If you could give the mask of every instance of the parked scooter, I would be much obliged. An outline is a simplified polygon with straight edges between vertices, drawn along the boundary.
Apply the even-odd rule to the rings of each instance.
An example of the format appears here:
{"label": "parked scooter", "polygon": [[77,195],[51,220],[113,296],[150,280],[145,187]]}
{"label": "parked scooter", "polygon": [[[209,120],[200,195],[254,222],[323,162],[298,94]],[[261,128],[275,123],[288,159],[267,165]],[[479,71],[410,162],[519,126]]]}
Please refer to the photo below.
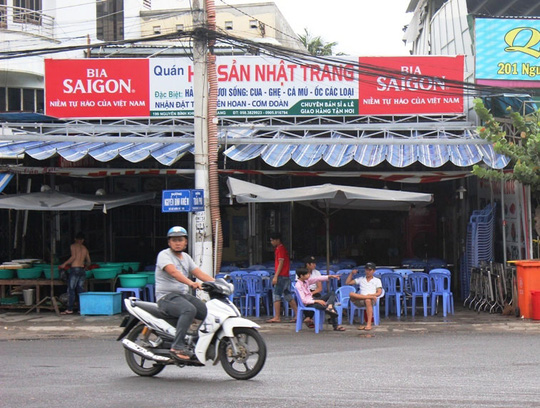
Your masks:
{"label": "parked scooter", "polygon": [[200,325],[197,331],[187,331],[186,344],[195,351],[193,358],[187,361],[179,361],[170,357],[169,351],[175,336],[177,319],[164,314],[158,307],[156,303],[146,302],[133,297],[124,300],[125,307],[130,314],[122,323],[124,330],[117,340],[121,340],[125,350],[126,362],[133,372],[141,376],[153,376],[161,372],[167,365],[186,366],[204,366],[210,363],[216,364],[220,361],[224,370],[232,377],[239,380],[247,380],[257,375],[263,367],[266,359],[266,344],[257,330],[259,326],[255,323],[242,317],[238,309],[229,299],[234,290],[234,286],[223,279],[216,279],[215,282],[202,282],[202,289],[209,294],[210,299],[206,304],[208,312],[206,318]]}

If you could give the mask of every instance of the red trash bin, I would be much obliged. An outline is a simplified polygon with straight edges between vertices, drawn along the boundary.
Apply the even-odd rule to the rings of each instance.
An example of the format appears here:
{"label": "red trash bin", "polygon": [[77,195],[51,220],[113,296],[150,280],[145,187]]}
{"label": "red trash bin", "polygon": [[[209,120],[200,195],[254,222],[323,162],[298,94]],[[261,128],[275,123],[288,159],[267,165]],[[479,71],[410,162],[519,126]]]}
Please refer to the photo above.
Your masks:
{"label": "red trash bin", "polygon": [[540,320],[540,291],[532,291],[531,294],[532,314],[532,316],[531,314],[533,320]]}
{"label": "red trash bin", "polygon": [[540,261],[536,260],[520,260],[515,262],[517,269],[518,302],[521,316],[525,318],[531,318],[532,312],[532,305],[531,292],[536,291],[540,291]]}

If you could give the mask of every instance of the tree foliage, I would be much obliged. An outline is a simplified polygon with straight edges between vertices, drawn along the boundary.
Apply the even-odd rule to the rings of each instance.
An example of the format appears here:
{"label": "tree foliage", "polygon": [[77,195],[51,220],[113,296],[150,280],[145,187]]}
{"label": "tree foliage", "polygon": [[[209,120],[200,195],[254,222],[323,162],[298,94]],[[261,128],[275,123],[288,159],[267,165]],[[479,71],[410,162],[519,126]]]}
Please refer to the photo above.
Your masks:
{"label": "tree foliage", "polygon": [[[310,54],[316,56],[330,56],[334,54],[333,48],[339,43],[335,42],[326,42],[319,36],[313,37],[305,27],[304,29],[304,34],[298,36],[303,45],[304,45]],[[341,53],[337,54],[340,55]]]}
{"label": "tree foliage", "polygon": [[[540,192],[540,110],[530,115],[524,116],[508,108],[512,122],[520,137],[520,143],[515,143],[508,139],[506,133],[499,122],[497,122],[491,113],[484,105],[482,99],[474,99],[474,108],[479,117],[483,122],[483,126],[477,128],[481,137],[493,143],[494,150],[510,158],[513,171],[504,173],[503,179],[516,180],[525,185],[530,185],[532,191]],[[476,165],[472,168],[474,174],[482,178],[487,178],[495,180],[501,180],[501,172]]]}

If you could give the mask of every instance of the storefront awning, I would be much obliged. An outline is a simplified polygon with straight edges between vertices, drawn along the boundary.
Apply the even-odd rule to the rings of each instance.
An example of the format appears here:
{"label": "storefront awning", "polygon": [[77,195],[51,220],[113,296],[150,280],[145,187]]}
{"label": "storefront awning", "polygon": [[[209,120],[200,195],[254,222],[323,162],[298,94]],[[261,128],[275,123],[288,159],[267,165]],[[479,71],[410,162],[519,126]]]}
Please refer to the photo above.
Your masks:
{"label": "storefront awning", "polygon": [[132,143],[120,142],[116,143],[106,142],[52,142],[24,141],[20,142],[0,142],[0,156],[7,158],[16,158],[24,153],[37,160],[45,160],[58,154],[68,161],[74,162],[82,159],[88,155],[98,161],[103,162],[107,162],[117,158],[123,158],[129,162],[136,163],[152,157],[165,166],[170,166],[188,152],[194,152],[193,144],[189,143],[170,144],[154,143]]}
{"label": "storefront awning", "polygon": [[368,167],[374,167],[385,161],[398,168],[404,168],[418,161],[426,167],[435,168],[440,167],[449,161],[460,167],[467,167],[482,161],[492,168],[497,169],[503,169],[509,162],[508,158],[495,152],[490,144],[477,143],[483,139],[467,129],[460,138],[451,137],[434,139],[431,145],[429,139],[416,139],[405,139],[387,132],[384,138],[376,139],[359,139],[357,144],[341,144],[336,140],[343,137],[336,132],[332,132],[332,139],[337,142],[333,144],[298,144],[297,140],[290,138],[290,144],[286,143],[287,137],[278,132],[274,135],[273,139],[282,139],[280,144],[245,144],[232,146],[224,152],[225,156],[236,161],[246,161],[259,157],[270,166],[280,167],[292,160],[301,167],[310,167],[322,160],[332,167],[342,167],[354,160],[361,165]]}
{"label": "storefront awning", "polygon": [[0,193],[2,192],[9,182],[13,177],[13,174],[9,173],[4,173],[0,174]]}
{"label": "storefront awning", "polygon": [[[386,161],[396,168],[404,168],[418,162],[429,168],[439,168],[449,161],[459,167],[466,167],[482,162],[494,169],[502,169],[509,163],[509,159],[496,153],[488,142],[478,136],[470,125],[464,122],[454,123],[422,122],[414,123],[396,121],[387,123],[349,124],[262,124],[258,123],[226,125],[218,132],[218,141],[226,158],[241,162],[259,158],[269,165],[278,169],[291,161],[307,169],[322,161],[335,168],[343,167],[352,162],[356,162],[366,167],[373,168]],[[111,133],[98,133],[100,126],[68,127],[49,130],[52,125],[43,126],[43,132],[33,131],[29,128],[19,129],[3,126],[0,141],[0,158],[18,158],[27,155],[37,160],[44,160],[58,155],[71,162],[76,162],[88,156],[100,162],[108,162],[119,157],[135,164],[152,157],[165,166],[170,166],[189,152],[194,154],[194,138],[192,125],[185,125],[181,128],[173,125],[120,125],[104,129],[118,129],[118,135]],[[73,129],[82,129],[87,133],[73,134]]]}

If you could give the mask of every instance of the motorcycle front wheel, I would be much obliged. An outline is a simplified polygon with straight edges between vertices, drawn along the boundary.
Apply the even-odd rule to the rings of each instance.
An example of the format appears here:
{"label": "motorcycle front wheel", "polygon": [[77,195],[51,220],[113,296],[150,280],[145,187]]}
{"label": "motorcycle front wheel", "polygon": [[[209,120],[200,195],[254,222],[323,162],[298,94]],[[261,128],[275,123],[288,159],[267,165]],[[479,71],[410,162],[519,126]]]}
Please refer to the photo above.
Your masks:
{"label": "motorcycle front wheel", "polygon": [[[161,372],[166,366],[145,358],[125,348],[125,358],[128,365],[133,372],[140,376],[154,376]],[[142,347],[147,348],[151,341],[157,342],[158,338],[150,329],[144,330],[146,326],[142,324],[138,324],[127,336],[127,338]]]}
{"label": "motorcycle front wheel", "polygon": [[260,372],[264,365],[267,352],[264,340],[260,334],[254,329],[250,328],[241,327],[234,329],[234,338],[222,338],[220,345],[220,360],[225,372],[233,378],[239,380],[246,380],[254,377]]}

